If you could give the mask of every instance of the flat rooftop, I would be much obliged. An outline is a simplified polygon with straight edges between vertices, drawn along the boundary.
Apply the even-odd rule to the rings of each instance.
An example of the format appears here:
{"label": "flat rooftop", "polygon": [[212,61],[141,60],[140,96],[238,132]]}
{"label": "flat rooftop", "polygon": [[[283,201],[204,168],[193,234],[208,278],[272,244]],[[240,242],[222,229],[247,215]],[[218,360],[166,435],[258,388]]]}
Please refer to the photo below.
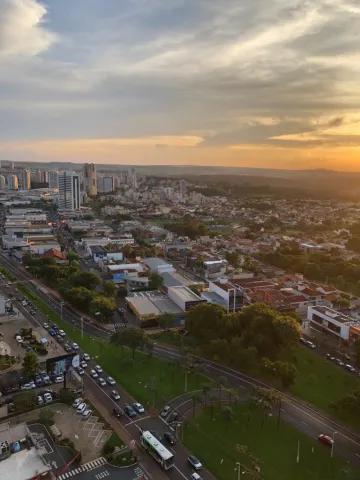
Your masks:
{"label": "flat rooftop", "polygon": [[[162,313],[161,312],[157,306],[147,297],[142,297],[136,296],[138,297],[126,297],[126,301],[141,315],[149,315],[149,314],[158,316]],[[1,476],[0,479],[1,480]]]}
{"label": "flat rooftop", "polygon": [[29,450],[25,449],[13,454],[9,457],[1,461],[0,462],[0,480],[28,480],[39,476],[49,471],[52,468],[44,462],[34,446]]}
{"label": "flat rooftop", "polygon": [[352,318],[337,311],[333,309],[327,307],[321,306],[313,306],[315,307],[310,307],[315,313],[317,312],[327,316],[336,321],[342,323],[346,323],[353,322]]}
{"label": "flat rooftop", "polygon": [[175,286],[173,287],[169,287],[168,290],[169,292],[173,291],[176,294],[181,297],[181,298],[184,302],[193,301],[198,301],[200,298],[193,292],[188,288],[184,286]]}

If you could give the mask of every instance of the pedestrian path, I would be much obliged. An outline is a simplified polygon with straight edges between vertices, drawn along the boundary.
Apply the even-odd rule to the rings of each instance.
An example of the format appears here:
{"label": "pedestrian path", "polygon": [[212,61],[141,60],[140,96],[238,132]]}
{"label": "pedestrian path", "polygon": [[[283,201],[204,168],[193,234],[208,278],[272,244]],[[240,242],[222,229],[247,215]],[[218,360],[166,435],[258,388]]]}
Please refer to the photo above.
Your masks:
{"label": "pedestrian path", "polygon": [[73,476],[83,472],[87,472],[90,471],[107,463],[106,459],[103,457],[101,457],[97,459],[86,463],[86,464],[79,466],[79,467],[64,473],[56,478],[58,479],[56,480],[65,480]]}

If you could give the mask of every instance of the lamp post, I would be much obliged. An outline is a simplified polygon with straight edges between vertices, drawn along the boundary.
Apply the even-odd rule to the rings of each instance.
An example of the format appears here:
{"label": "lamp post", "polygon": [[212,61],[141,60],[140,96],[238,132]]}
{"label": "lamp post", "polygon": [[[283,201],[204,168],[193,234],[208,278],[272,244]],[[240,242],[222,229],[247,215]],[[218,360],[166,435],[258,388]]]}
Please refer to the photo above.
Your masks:
{"label": "lamp post", "polygon": [[237,480],[240,480],[241,478],[241,466],[240,462],[236,462],[236,466],[235,470],[237,471]]}
{"label": "lamp post", "polygon": [[335,441],[335,435],[339,432],[335,431],[334,430],[332,437],[331,453],[331,458],[333,458],[334,449]]}

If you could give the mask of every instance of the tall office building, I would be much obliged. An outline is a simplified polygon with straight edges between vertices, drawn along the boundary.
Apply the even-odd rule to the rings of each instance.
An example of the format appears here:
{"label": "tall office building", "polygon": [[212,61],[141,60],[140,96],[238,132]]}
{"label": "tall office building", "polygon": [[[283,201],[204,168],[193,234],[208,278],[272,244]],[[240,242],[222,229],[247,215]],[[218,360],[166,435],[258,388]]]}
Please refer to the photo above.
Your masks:
{"label": "tall office building", "polygon": [[181,179],[179,183],[179,187],[180,199],[183,201],[185,199],[186,195],[186,181],[182,179]]}
{"label": "tall office building", "polygon": [[43,174],[44,172],[40,169],[38,169],[35,174],[35,182],[38,183],[43,183]]}
{"label": "tall office building", "polygon": [[31,186],[31,175],[30,170],[26,169],[24,169],[19,177],[19,179],[20,187],[24,190],[30,190]]}
{"label": "tall office building", "polygon": [[58,188],[58,182],[59,172],[57,171],[50,171],[49,174],[49,188],[55,189],[53,188]]}
{"label": "tall office building", "polygon": [[84,166],[84,170],[83,174],[84,180],[83,179],[84,191],[89,195],[96,195],[97,193],[97,178],[95,166],[94,164],[90,164],[86,163]]}
{"label": "tall office building", "polygon": [[8,175],[7,180],[8,178],[8,188],[12,190],[16,190],[19,188],[19,184],[17,175]]}
{"label": "tall office building", "polygon": [[114,178],[112,177],[104,177],[103,180],[103,192],[106,193],[113,192],[114,190]]}
{"label": "tall office building", "polygon": [[6,188],[6,179],[4,175],[0,175],[0,189],[2,190]]}
{"label": "tall office building", "polygon": [[81,202],[80,197],[80,180],[79,175],[74,172],[65,171],[58,174],[58,187],[59,191],[58,196],[58,205],[60,209],[76,210],[80,209]]}
{"label": "tall office building", "polygon": [[133,188],[137,188],[137,180],[136,171],[133,167],[130,171],[129,180],[129,185]]}

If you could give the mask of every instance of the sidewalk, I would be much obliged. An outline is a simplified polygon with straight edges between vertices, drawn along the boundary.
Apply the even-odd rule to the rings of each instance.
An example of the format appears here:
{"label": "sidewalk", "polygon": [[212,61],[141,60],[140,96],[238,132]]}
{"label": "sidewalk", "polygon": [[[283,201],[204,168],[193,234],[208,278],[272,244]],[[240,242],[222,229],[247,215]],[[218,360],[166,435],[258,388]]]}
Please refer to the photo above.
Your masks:
{"label": "sidewalk", "polygon": [[[122,440],[128,445],[133,438],[127,431],[120,422],[117,421],[109,412],[89,389],[86,390],[86,395],[99,412],[108,423]],[[134,450],[141,466],[151,479],[156,480],[169,480],[167,475],[160,470],[156,465],[152,459],[136,444],[135,450]]]}

